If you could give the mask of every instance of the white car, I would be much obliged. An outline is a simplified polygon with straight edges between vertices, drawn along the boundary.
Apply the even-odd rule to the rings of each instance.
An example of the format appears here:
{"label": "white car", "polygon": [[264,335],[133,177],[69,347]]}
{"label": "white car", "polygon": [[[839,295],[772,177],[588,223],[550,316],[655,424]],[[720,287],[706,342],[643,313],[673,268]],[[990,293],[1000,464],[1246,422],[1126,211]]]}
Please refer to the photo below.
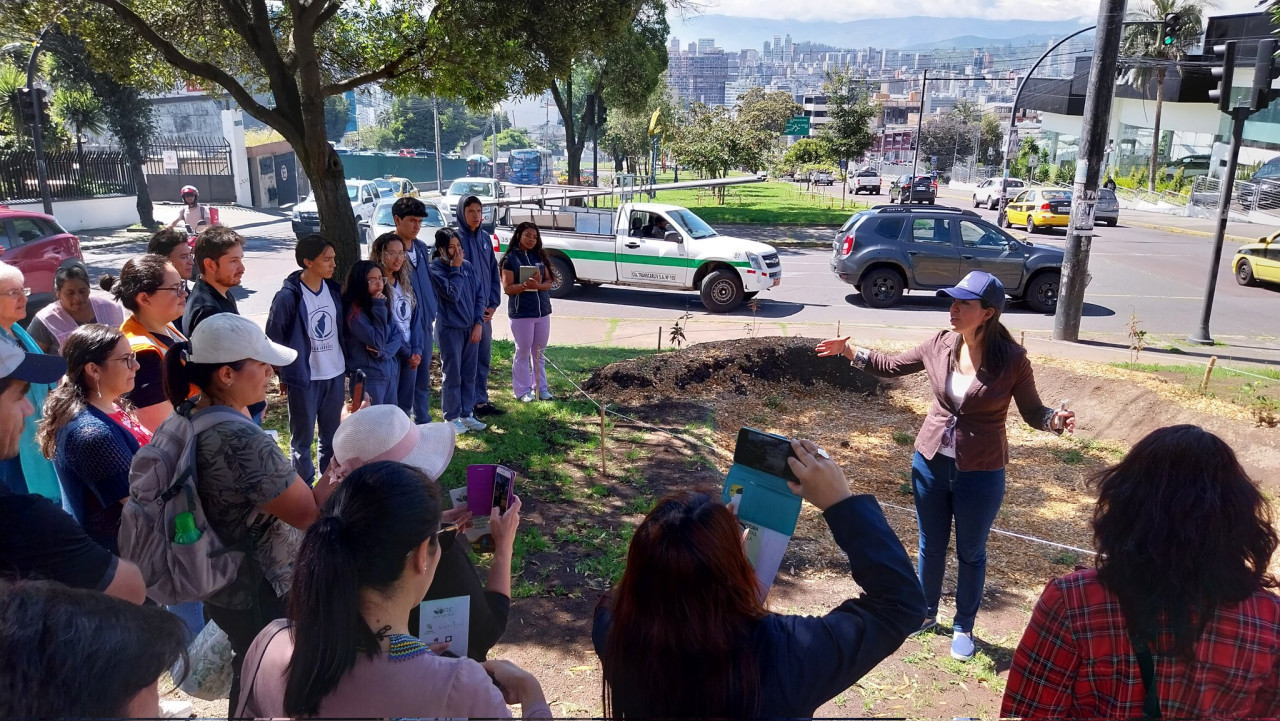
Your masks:
{"label": "white car", "polygon": [[[363,231],[362,243],[370,243],[373,237],[370,225],[377,204],[381,198],[381,192],[373,181],[350,179],[346,181],[346,189],[358,227]],[[298,239],[308,234],[320,232],[320,224],[314,191],[294,207],[291,218],[293,231]]]}
{"label": "white car", "polygon": [[[972,196],[973,208],[984,206],[992,210],[998,209],[1000,202],[1000,185],[1002,178],[990,178],[982,182],[974,191]],[[1005,197],[1009,198],[1016,195],[1026,188],[1025,181],[1015,178],[1010,178],[1005,189]]]}
{"label": "white car", "polygon": [[[456,216],[457,204],[465,197],[475,195],[483,201],[492,201],[504,196],[501,185],[496,179],[483,177],[463,177],[453,181],[446,193],[441,199],[440,204],[442,208],[448,208],[450,213]],[[494,221],[494,206],[486,204],[483,209],[483,221],[485,225],[491,225]],[[461,225],[461,218],[451,217],[451,221]]]}
{"label": "white car", "polygon": [[[426,206],[426,214],[423,218],[423,222],[417,238],[423,241],[430,247],[435,248],[435,231],[450,224],[436,205],[428,202]],[[382,199],[374,212],[371,230],[370,239],[375,239],[383,234],[395,231],[392,208],[397,199]],[[361,255],[367,257],[367,251]]]}

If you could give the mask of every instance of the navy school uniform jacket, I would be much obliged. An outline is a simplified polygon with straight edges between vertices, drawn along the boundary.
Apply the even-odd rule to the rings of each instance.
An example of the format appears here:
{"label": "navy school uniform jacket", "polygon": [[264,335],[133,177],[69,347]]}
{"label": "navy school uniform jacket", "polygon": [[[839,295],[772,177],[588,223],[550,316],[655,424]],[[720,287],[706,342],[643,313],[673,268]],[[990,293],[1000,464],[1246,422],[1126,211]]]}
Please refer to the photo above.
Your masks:
{"label": "navy school uniform jacket", "polygon": [[421,240],[415,239],[412,244],[417,256],[418,262],[412,265],[406,257],[410,269],[409,273],[416,303],[415,312],[420,308],[425,310],[417,316],[421,329],[421,343],[410,342],[410,354],[423,354],[432,342],[432,329],[438,310],[438,300],[434,290],[429,268],[433,252],[431,248]]}
{"label": "navy school uniform jacket", "polygon": [[488,297],[481,292],[483,277],[478,275],[470,261],[466,260],[458,267],[450,265],[445,259],[437,257],[430,263],[430,271],[438,302],[437,322],[440,328],[455,329],[469,329],[477,324],[482,323]]}
{"label": "navy school uniform jacket", "polygon": [[[266,334],[273,341],[296,350],[298,355],[294,362],[278,370],[281,382],[288,386],[305,387],[311,382],[310,355],[310,336],[307,331],[304,315],[303,287],[301,279],[302,270],[298,270],[289,275],[273,299],[266,325]],[[338,316],[333,320],[338,346],[345,351],[346,324],[343,317],[343,306],[339,286],[331,280],[324,280],[324,289],[329,292]]]}
{"label": "navy school uniform jacket", "polygon": [[346,329],[345,344],[348,371],[363,369],[370,380],[388,381],[399,374],[399,356],[407,351],[407,344],[398,326],[391,317],[388,300],[384,299],[373,299],[372,311],[368,313],[354,306],[344,309]]}
{"label": "navy school uniform jacket", "polygon": [[467,196],[460,200],[456,208],[458,227],[457,231],[464,251],[464,258],[473,265],[479,281],[476,291],[481,293],[486,308],[499,308],[502,300],[501,277],[494,249],[493,237],[485,231],[483,223],[474,233],[467,227],[465,221],[464,206],[467,200],[476,196]]}

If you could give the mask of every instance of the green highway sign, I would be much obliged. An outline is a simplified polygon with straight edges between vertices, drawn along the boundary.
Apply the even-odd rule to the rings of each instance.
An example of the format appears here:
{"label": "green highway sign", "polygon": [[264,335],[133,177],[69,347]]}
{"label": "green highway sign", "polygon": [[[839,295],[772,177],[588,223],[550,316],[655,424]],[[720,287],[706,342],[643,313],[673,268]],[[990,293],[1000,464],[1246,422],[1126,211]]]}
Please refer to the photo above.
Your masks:
{"label": "green highway sign", "polygon": [[810,135],[810,118],[806,116],[798,116],[788,119],[784,131],[784,135],[795,136],[806,136]]}

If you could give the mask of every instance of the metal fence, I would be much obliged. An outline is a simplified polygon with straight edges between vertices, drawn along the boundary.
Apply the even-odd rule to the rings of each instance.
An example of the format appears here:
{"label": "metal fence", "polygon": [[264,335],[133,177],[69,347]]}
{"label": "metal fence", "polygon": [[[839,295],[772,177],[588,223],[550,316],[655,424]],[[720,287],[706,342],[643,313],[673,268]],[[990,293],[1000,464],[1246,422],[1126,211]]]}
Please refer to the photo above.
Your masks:
{"label": "metal fence", "polygon": [[[1247,212],[1261,212],[1280,216],[1280,184],[1268,183],[1253,183],[1243,180],[1236,180],[1233,186],[1232,208]],[[1218,207],[1220,196],[1220,179],[1208,176],[1198,176],[1193,182],[1189,200],[1194,205],[1211,208]]]}
{"label": "metal fence", "polygon": [[[53,200],[68,200],[133,194],[134,190],[134,178],[126,157],[122,152],[113,150],[77,151],[69,150],[45,154],[48,184]],[[0,201],[40,200],[41,196],[35,153],[31,151],[0,151]]]}
{"label": "metal fence", "polygon": [[161,137],[152,142],[147,160],[144,166],[152,198],[175,200],[179,198],[181,186],[192,185],[199,189],[201,202],[230,202],[235,200],[235,186],[232,169],[230,144],[222,137],[171,138]]}

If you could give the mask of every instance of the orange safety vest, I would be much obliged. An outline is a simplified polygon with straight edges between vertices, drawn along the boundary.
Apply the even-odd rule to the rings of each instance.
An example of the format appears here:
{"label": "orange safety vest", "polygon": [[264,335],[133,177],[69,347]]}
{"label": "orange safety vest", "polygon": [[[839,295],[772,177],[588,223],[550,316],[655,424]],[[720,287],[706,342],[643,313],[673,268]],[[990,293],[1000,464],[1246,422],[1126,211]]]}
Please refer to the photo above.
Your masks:
{"label": "orange safety vest", "polygon": [[[129,341],[132,350],[135,354],[154,353],[159,354],[162,365],[168,348],[138,321],[135,315],[131,314],[120,326],[121,331]],[[171,338],[178,342],[186,341],[188,339],[170,322],[166,327]],[[200,390],[196,385],[189,385],[188,398],[199,394]]]}

